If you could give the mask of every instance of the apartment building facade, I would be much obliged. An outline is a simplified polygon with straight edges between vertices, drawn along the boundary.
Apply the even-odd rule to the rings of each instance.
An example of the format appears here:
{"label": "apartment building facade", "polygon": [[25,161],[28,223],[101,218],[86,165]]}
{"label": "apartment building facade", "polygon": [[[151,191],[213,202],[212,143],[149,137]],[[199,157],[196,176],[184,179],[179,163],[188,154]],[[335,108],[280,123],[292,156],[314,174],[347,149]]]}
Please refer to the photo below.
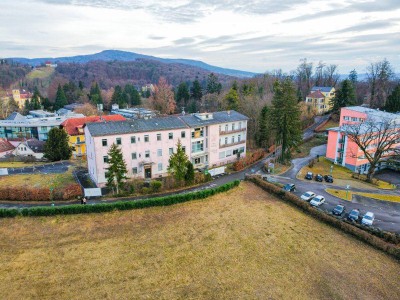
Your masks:
{"label": "apartment building facade", "polygon": [[[356,143],[350,139],[346,133],[346,125],[362,124],[367,121],[370,122],[381,122],[387,120],[392,120],[393,122],[397,122],[398,126],[395,130],[400,130],[400,115],[394,114],[359,106],[354,106],[352,107],[345,107],[341,109],[339,127],[332,128],[328,129],[328,141],[326,155],[328,159],[353,171],[363,173],[367,172],[370,166],[369,162],[365,157],[364,153],[360,149]],[[382,161],[378,166],[378,170],[386,167],[386,159],[390,158],[392,154],[391,153],[387,153]],[[373,154],[375,141],[371,141],[370,150]],[[396,146],[400,148],[400,139],[399,142]]]}
{"label": "apartment building facade", "polygon": [[120,145],[128,170],[127,178],[144,178],[148,179],[166,176],[170,155],[175,152],[179,139],[189,159],[197,169],[211,168],[223,165],[245,155],[246,151],[247,117],[234,111],[221,112],[207,113],[133,120],[119,122],[89,123],[84,126],[89,174],[97,185],[104,186],[106,182],[105,173],[108,166],[108,150],[113,143]]}

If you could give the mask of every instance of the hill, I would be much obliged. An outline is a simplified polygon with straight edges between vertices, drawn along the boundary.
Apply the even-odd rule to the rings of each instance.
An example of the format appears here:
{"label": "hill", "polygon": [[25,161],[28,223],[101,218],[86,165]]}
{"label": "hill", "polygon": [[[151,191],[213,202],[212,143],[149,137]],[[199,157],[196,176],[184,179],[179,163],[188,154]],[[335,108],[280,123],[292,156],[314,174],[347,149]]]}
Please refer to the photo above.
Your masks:
{"label": "hill", "polygon": [[[165,77],[170,84],[176,86],[183,81],[193,81],[197,78],[205,87],[207,77],[211,72],[197,67],[176,63],[171,63],[167,64],[159,61],[140,58],[133,61],[123,61],[117,60],[105,62],[100,60],[83,63],[59,63],[56,69],[56,74],[61,76],[68,80],[76,82],[81,81],[88,87],[94,81],[98,82],[103,89],[107,89],[116,85],[123,85],[127,83],[131,83],[140,86],[150,83],[156,83],[161,76]],[[223,84],[229,83],[236,78],[222,74],[218,74],[219,81]]]}
{"label": "hill", "polygon": [[345,234],[322,223],[291,206],[278,200],[250,183],[244,182],[234,190],[205,199],[167,207],[157,207],[131,211],[35,218],[0,219],[0,243],[2,247],[0,254],[0,295],[2,299],[24,299],[28,298],[49,299],[288,299],[398,299],[400,288],[398,281],[400,266],[398,261]]}
{"label": "hill", "polygon": [[131,52],[116,50],[105,50],[96,54],[65,57],[49,58],[35,58],[31,59],[25,58],[9,58],[13,61],[34,66],[38,66],[45,63],[47,61],[51,61],[57,63],[86,63],[94,61],[135,61],[139,59],[153,60],[169,64],[176,64],[176,63],[200,68],[215,73],[238,77],[253,77],[256,73],[224,68],[210,65],[200,61],[185,59],[169,59],[146,55]]}

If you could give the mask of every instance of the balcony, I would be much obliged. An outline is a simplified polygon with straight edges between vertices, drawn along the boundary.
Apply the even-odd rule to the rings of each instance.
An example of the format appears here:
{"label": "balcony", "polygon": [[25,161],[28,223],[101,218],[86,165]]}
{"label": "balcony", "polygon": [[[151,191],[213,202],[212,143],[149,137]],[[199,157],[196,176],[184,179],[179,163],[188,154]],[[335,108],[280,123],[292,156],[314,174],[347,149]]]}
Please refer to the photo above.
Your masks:
{"label": "balcony", "polygon": [[224,135],[236,133],[245,131],[248,129],[246,128],[241,128],[239,129],[224,131],[221,130],[219,133],[220,135]]}
{"label": "balcony", "polygon": [[339,153],[343,153],[344,152],[344,148],[339,148],[338,151]]}
{"label": "balcony", "polygon": [[342,137],[340,140],[339,138],[339,143],[341,144],[345,143],[345,141]]}
{"label": "balcony", "polygon": [[246,140],[242,140],[237,142],[226,144],[222,144],[220,143],[219,147],[222,148],[224,148],[237,145],[241,144],[245,144],[246,142]]}

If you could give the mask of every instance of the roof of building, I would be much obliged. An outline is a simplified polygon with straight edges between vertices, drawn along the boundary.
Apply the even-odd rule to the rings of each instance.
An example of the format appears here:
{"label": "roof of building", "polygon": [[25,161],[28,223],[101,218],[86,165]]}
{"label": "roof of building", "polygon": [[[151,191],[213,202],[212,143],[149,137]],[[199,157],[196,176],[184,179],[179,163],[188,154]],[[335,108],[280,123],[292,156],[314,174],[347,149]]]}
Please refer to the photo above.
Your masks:
{"label": "roof of building", "polygon": [[122,121],[112,122],[108,122],[88,123],[86,124],[92,136],[101,136],[119,134],[124,134],[141,132],[165,130],[174,129],[187,128],[187,125],[183,121],[176,117],[171,116],[169,117],[164,117],[149,119],[142,119]]}
{"label": "roof of building", "polygon": [[400,119],[400,115],[399,114],[391,113],[367,107],[361,106],[348,106],[350,107],[346,107],[342,108],[345,109],[367,114],[367,116],[371,118],[386,119]]}
{"label": "roof of building", "polygon": [[75,118],[84,117],[84,115],[82,114],[74,114],[76,115],[54,116],[56,117],[35,118],[31,116],[31,118],[24,117],[23,119],[5,120],[0,120],[0,127],[27,127],[50,126],[59,126],[61,123],[70,118]]}
{"label": "roof of building", "polygon": [[319,91],[321,90],[316,90],[318,91],[311,92],[308,96],[307,94],[307,98],[322,98],[326,97]]}
{"label": "roof of building", "polygon": [[316,91],[318,90],[322,92],[329,92],[334,88],[332,87],[325,87],[313,86],[311,90],[312,91]]}
{"label": "roof of building", "polygon": [[[159,117],[148,119],[142,119],[113,122],[85,123],[92,136],[102,136],[118,134],[124,134],[141,132],[156,131],[164,130],[185,128],[202,126],[214,124],[248,120],[247,117],[235,111],[226,111],[222,112],[217,112],[205,114],[196,114],[180,116]],[[209,118],[205,117],[209,114]]]}
{"label": "roof of building", "polygon": [[10,142],[3,138],[0,138],[0,153],[10,151],[15,149],[15,148]]}
{"label": "roof of building", "polygon": [[95,122],[108,121],[122,121],[126,120],[123,116],[119,115],[107,115],[103,116],[92,116],[81,118],[73,118],[65,120],[61,125],[66,131],[69,135],[78,135],[80,134],[78,128],[82,128],[83,125],[87,123]]}
{"label": "roof of building", "polygon": [[8,116],[5,120],[25,120],[25,116],[24,116],[17,112],[14,112]]}
{"label": "roof of building", "polygon": [[207,113],[197,114],[191,114],[178,117],[191,127],[206,125],[239,121],[248,120],[249,118],[233,110],[229,111],[224,111],[209,113],[208,114],[211,117],[207,118]]}
{"label": "roof of building", "polygon": [[44,151],[45,141],[40,141],[36,139],[32,138],[34,139],[30,139],[25,142],[27,145],[33,152],[38,153],[43,153]]}

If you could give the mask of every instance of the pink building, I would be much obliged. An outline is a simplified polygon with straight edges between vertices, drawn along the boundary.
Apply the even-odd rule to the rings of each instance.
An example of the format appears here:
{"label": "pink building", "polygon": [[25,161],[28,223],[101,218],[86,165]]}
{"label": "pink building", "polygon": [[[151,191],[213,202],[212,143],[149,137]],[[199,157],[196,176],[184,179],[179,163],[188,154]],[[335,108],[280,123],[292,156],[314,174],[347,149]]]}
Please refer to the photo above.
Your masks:
{"label": "pink building", "polygon": [[[394,114],[359,106],[354,106],[352,107],[345,107],[341,109],[339,127],[332,128],[328,129],[328,140],[326,156],[327,158],[336,163],[346,167],[352,171],[364,173],[369,170],[369,163],[364,154],[359,148],[357,144],[348,138],[345,131],[346,125],[360,124],[368,120],[369,121],[379,122],[383,120],[392,120],[400,123],[400,115]],[[377,169],[385,167],[384,161]],[[400,140],[398,145],[400,148]],[[374,150],[371,147],[371,152]]]}
{"label": "pink building", "polygon": [[115,143],[121,147],[128,171],[127,177],[149,178],[155,178],[167,175],[169,156],[175,151],[179,139],[185,151],[195,168],[200,169],[217,167],[233,161],[246,154],[247,117],[234,111],[219,112],[174,116],[113,122],[87,123],[85,127],[85,134],[87,157],[89,173],[94,182],[100,186],[104,186],[106,181],[105,176],[108,158],[107,153],[111,145]]}

